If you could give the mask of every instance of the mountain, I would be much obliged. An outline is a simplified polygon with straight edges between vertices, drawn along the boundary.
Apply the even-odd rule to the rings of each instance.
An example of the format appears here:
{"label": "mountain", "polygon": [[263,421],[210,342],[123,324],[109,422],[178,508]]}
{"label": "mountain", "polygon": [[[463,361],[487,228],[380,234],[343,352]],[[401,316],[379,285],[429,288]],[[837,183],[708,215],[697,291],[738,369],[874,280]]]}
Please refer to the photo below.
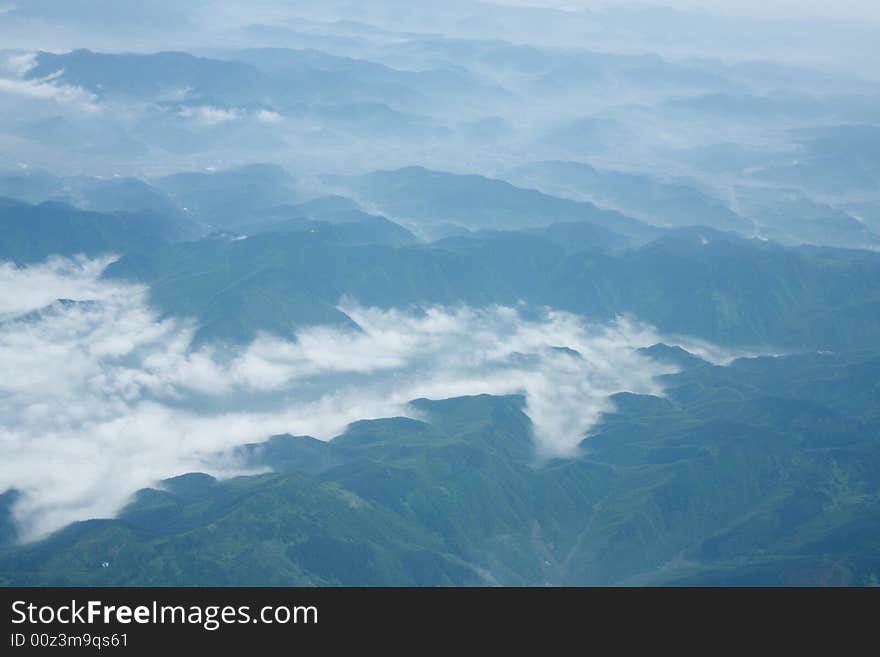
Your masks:
{"label": "mountain", "polygon": [[573,232],[576,225],[551,226],[542,232],[492,231],[448,238],[432,243],[395,247],[334,239],[334,227],[256,234],[244,240],[214,239],[168,246],[151,253],[131,254],[110,266],[106,275],[150,284],[152,300],[162,312],[194,317],[200,321],[199,339],[250,340],[259,329],[290,336],[297,327],[322,322],[349,325],[349,320],[335,308],[342,296],[383,308],[428,304],[514,304],[520,301],[568,310],[598,320],[626,313],[651,323],[666,333],[691,335],[723,344],[776,349],[869,349],[880,329],[880,255],[871,252],[809,247],[788,247],[703,228],[673,230],[639,248],[610,253],[601,240],[608,234],[588,224],[585,232]]}
{"label": "mountain", "polygon": [[518,188],[505,182],[477,175],[459,175],[416,167],[409,167],[394,171],[382,171],[354,177],[329,179],[329,183],[338,185],[366,203],[374,206],[391,217],[426,224],[454,223],[471,229],[488,228],[494,229],[535,227],[564,222],[586,222],[616,237],[619,245],[642,243],[657,233],[656,229],[616,212],[601,209],[592,204],[549,196],[535,190]]}
{"label": "mountain", "polygon": [[261,223],[252,224],[247,227],[249,234],[266,233],[305,232],[318,235],[322,239],[334,244],[352,246],[363,245],[403,246],[417,244],[419,241],[417,237],[401,226],[383,217],[359,212],[347,213],[350,220],[332,222],[324,220],[314,220],[296,217],[288,219],[280,218],[273,218]]}
{"label": "mountain", "polygon": [[63,183],[61,178],[45,171],[26,168],[18,170],[9,170],[0,172],[0,197],[13,199],[33,204],[40,203],[50,199],[60,190]]}
{"label": "mountain", "polygon": [[81,176],[64,179],[60,188],[55,193],[52,199],[67,203],[83,209],[101,212],[144,211],[171,216],[181,214],[178,207],[162,192],[141,179],[130,177],[97,178]]}
{"label": "mountain", "polygon": [[252,48],[236,50],[212,50],[212,57],[196,56],[186,52],[128,53],[102,53],[84,49],[63,53],[37,52],[34,66],[26,73],[29,80],[41,80],[53,75],[64,84],[81,88],[103,100],[153,101],[171,109],[203,106],[227,108],[267,108],[290,111],[321,105],[348,109],[384,106],[393,112],[431,115],[454,110],[459,112],[469,106],[475,111],[509,99],[509,94],[501,87],[479,79],[463,67],[444,65],[425,70],[400,70],[376,63],[329,54],[315,49]]}
{"label": "mountain", "polygon": [[105,275],[150,283],[152,300],[162,312],[198,318],[200,325],[197,340],[219,339],[236,342],[250,340],[260,329],[289,337],[299,327],[322,323],[351,326],[351,320],[336,308],[342,296],[350,296],[363,304],[382,307],[407,306],[423,303],[446,304],[466,303],[481,306],[493,303],[515,303],[518,299],[535,295],[544,284],[546,274],[561,258],[562,248],[542,239],[505,233],[493,239],[470,241],[460,246],[418,245],[397,248],[372,244],[341,244],[333,240],[340,223],[323,230],[299,230],[256,234],[243,240],[211,239],[177,245],[124,258],[110,266]]}
{"label": "mountain", "polygon": [[[608,153],[612,148],[628,141],[632,136],[617,118],[584,117],[566,121],[539,134],[535,140],[535,149],[548,149],[553,158],[566,159],[579,159]],[[539,93],[547,93],[546,84],[548,80],[544,80],[543,88],[535,91]],[[560,93],[558,87],[555,92]]]}
{"label": "mountain", "polygon": [[0,0],[0,373],[0,585],[326,586],[880,585],[880,56],[876,26],[856,1],[773,17],[653,6],[566,9],[557,2],[353,0],[152,0]]}
{"label": "mountain", "polygon": [[338,56],[312,48],[299,49],[283,48],[253,48],[225,51],[217,54],[224,59],[242,62],[259,69],[279,86],[298,90],[301,95],[300,102],[317,103],[384,103],[396,109],[434,114],[448,110],[462,111],[468,104],[477,107],[488,106],[509,99],[510,94],[501,87],[479,78],[463,67],[447,64],[419,70],[401,69],[362,59]]}
{"label": "mountain", "polygon": [[327,444],[305,437],[277,436],[265,444],[246,447],[241,454],[251,465],[274,468],[274,473],[220,481],[195,473],[164,482],[160,489],[141,491],[118,519],[79,522],[38,543],[0,551],[3,584],[128,585],[508,585],[711,584],[784,585],[871,584],[880,572],[880,531],[872,519],[880,508],[880,451],[876,431],[880,417],[875,396],[860,393],[880,381],[880,356],[874,352],[846,355],[811,355],[737,360],[729,367],[715,367],[688,356],[681,373],[667,376],[668,399],[623,393],[614,397],[616,408],[583,443],[579,458],[535,462],[529,423],[519,397],[476,397],[412,402],[422,420],[395,418],[358,422]]}
{"label": "mountain", "polygon": [[162,52],[150,54],[118,53],[97,53],[84,48],[66,53],[38,52],[35,65],[27,73],[28,79],[40,79],[60,72],[64,83],[80,87],[100,97],[121,97],[156,100],[166,97],[174,97],[184,93],[189,97],[236,103],[259,99],[265,79],[258,69],[241,62],[215,60],[196,56],[183,52]]}
{"label": "mountain", "polygon": [[754,221],[757,230],[763,237],[784,243],[801,243],[849,248],[870,248],[877,249],[880,245],[880,233],[846,210],[815,201],[798,189],[755,187],[737,187],[734,191],[740,211]]}
{"label": "mountain", "polygon": [[250,234],[269,232],[291,232],[302,231],[319,234],[329,242],[346,245],[371,244],[391,246],[402,246],[415,244],[420,241],[412,232],[385,217],[364,212],[357,203],[346,197],[333,195],[318,197],[296,205],[287,204],[263,209],[253,213],[246,225],[239,226]]}
{"label": "mountain", "polygon": [[697,227],[672,231],[644,247],[614,257],[591,254],[576,254],[566,259],[557,275],[551,304],[559,302],[571,310],[589,315],[607,307],[645,319],[667,333],[695,335],[718,343],[793,349],[847,349],[868,347],[880,326],[880,297],[874,283],[880,273],[880,255],[871,252],[812,247],[787,248],[771,242],[744,239],[731,234]]}
{"label": "mountain", "polygon": [[820,128],[800,130],[795,134],[798,142],[797,159],[793,162],[766,167],[758,172],[760,177],[788,186],[809,189],[824,195],[842,196],[855,192],[872,192],[880,183],[880,127],[873,125],[835,125]]}
{"label": "mountain", "polygon": [[672,363],[684,369],[687,369],[708,364],[706,361],[678,346],[672,346],[662,343],[658,343],[649,347],[639,348],[639,352],[655,360]]}
{"label": "mountain", "polygon": [[692,225],[704,225],[719,229],[750,233],[753,225],[735,213],[720,201],[686,182],[665,182],[645,174],[599,170],[585,163],[556,161],[534,163],[518,167],[505,176],[514,182],[545,190],[549,193],[576,198],[592,198],[602,205],[616,208],[623,212],[654,224],[680,227]]}
{"label": "mountain", "polygon": [[172,174],[152,181],[153,185],[169,196],[186,213],[195,219],[216,227],[223,228],[247,224],[258,211],[298,200],[292,177],[282,168],[276,165],[255,164],[216,172],[191,172]]}
{"label": "mountain", "polygon": [[80,254],[92,256],[103,254],[120,254],[132,251],[151,250],[191,234],[193,227],[183,220],[149,212],[117,213],[102,213],[80,210],[66,204],[51,202],[32,205],[0,197],[0,260],[7,260],[20,264],[35,263],[55,254],[70,256]]}

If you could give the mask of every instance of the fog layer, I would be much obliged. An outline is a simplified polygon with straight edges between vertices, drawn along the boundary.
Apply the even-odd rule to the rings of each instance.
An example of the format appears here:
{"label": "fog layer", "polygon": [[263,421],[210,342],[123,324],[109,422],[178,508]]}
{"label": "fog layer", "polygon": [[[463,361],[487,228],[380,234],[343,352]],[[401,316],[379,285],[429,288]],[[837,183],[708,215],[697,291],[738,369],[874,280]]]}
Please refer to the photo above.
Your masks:
{"label": "fog layer", "polygon": [[0,369],[9,374],[0,381],[0,489],[15,488],[23,494],[15,510],[25,538],[37,538],[72,521],[115,515],[135,491],[167,477],[200,470],[221,476],[243,471],[230,450],[277,433],[308,434],[325,440],[340,434],[351,420],[413,414],[407,402],[419,397],[439,398],[486,393],[525,395],[525,411],[533,421],[537,458],[571,455],[603,413],[613,408],[608,396],[619,391],[663,394],[658,375],[675,371],[674,366],[653,361],[634,350],[662,340],[653,328],[625,318],[599,326],[565,313],[548,310],[536,313],[514,308],[428,308],[421,312],[379,311],[345,301],[342,308],[359,324],[360,331],[316,327],[301,331],[293,342],[264,335],[234,354],[189,347],[194,327],[183,321],[158,318],[148,305],[144,288],[98,280],[107,260],[56,260],[26,268],[0,266]]}

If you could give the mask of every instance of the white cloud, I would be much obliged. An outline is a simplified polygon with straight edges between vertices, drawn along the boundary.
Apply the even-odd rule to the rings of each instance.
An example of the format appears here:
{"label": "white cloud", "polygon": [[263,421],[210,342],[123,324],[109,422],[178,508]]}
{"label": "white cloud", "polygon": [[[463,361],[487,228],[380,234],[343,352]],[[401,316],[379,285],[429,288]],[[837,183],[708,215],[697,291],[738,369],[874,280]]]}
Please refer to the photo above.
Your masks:
{"label": "white cloud", "polygon": [[25,75],[36,65],[36,55],[32,53],[8,55],[0,64],[0,94],[4,94],[54,103],[63,107],[94,114],[100,109],[95,95],[80,86],[66,84],[60,81],[64,70],[57,71],[47,76],[40,78],[26,79]]}
{"label": "white cloud", "polygon": [[276,111],[262,109],[256,112],[256,117],[259,122],[270,124],[277,124],[283,122],[283,116]]}
{"label": "white cloud", "polygon": [[212,126],[236,120],[241,117],[237,109],[227,109],[210,106],[190,106],[184,108],[179,111],[179,115],[185,118],[189,118],[202,125],[208,126]]}
{"label": "white cloud", "polygon": [[[569,456],[610,404],[609,395],[621,391],[663,394],[656,376],[673,370],[641,355],[634,349],[662,339],[652,328],[627,319],[596,326],[568,313],[548,310],[543,317],[526,319],[517,308],[429,308],[422,314],[362,308],[348,302],[342,308],[361,326],[360,332],[318,326],[299,332],[295,342],[263,335],[232,358],[207,348],[191,351],[192,323],[158,317],[147,305],[145,288],[97,279],[106,261],[55,259],[29,268],[0,267],[0,370],[16,374],[0,379],[0,489],[17,488],[24,494],[15,511],[26,536],[34,539],[75,520],[115,515],[136,490],[173,475],[202,470],[222,477],[239,471],[227,456],[234,447],[285,432],[331,439],[353,420],[411,414],[409,400],[477,394],[524,394],[539,454]],[[80,302],[50,303],[59,296]]]}
{"label": "white cloud", "polygon": [[74,298],[104,298],[114,293],[114,286],[98,280],[98,276],[113,261],[112,257],[89,259],[81,257],[73,259],[54,257],[41,264],[23,268],[18,267],[8,262],[0,262],[0,320],[13,315],[18,315],[41,308],[57,299]]}
{"label": "white cloud", "polygon": [[0,60],[0,70],[17,78],[22,78],[32,69],[37,65],[37,54],[32,52],[7,55],[6,59]]}
{"label": "white cloud", "polygon": [[260,123],[274,125],[283,122],[283,116],[277,112],[270,110],[262,109],[249,114],[237,108],[222,108],[205,105],[195,105],[182,108],[177,112],[179,116],[192,120],[196,123],[205,126],[214,126],[238,120],[250,116]]}

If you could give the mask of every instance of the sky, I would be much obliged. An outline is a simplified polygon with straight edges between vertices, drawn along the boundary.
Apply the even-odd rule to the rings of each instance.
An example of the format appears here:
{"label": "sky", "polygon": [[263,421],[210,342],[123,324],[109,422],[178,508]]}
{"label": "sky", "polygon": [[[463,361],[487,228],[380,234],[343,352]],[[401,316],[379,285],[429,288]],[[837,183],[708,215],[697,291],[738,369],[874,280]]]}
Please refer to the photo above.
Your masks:
{"label": "sky", "polygon": [[685,10],[701,10],[716,13],[762,17],[815,17],[868,20],[880,22],[880,3],[876,0],[836,0],[832,3],[825,0],[641,0],[637,2],[630,0],[490,0],[497,4],[553,7],[563,9],[599,9],[607,7],[624,7],[637,5],[669,7]]}

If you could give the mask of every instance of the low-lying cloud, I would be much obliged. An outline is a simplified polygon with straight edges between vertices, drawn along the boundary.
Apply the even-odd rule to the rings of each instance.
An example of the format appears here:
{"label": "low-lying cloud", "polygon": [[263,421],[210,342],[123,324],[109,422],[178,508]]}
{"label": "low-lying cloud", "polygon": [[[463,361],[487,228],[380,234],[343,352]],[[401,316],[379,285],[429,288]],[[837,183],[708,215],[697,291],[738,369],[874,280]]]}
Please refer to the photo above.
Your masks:
{"label": "low-lying cloud", "polygon": [[23,53],[5,56],[0,62],[0,95],[4,94],[39,101],[50,101],[62,108],[76,110],[92,114],[99,110],[96,96],[82,87],[61,82],[63,69],[41,78],[25,78],[26,74],[38,63],[34,53]]}
{"label": "low-lying cloud", "polygon": [[524,394],[539,456],[570,456],[603,413],[613,409],[608,395],[622,391],[662,395],[658,376],[675,370],[671,365],[655,362],[635,350],[662,340],[653,328],[626,318],[599,326],[567,313],[549,310],[537,314],[510,307],[433,307],[419,313],[363,308],[347,301],[341,306],[363,330],[314,327],[299,332],[294,342],[263,335],[235,354],[189,347],[195,327],[190,321],[162,319],[148,306],[146,288],[98,279],[107,260],[56,260],[26,268],[0,264],[0,369],[7,374],[0,381],[0,491],[15,487],[22,495],[14,510],[25,538],[38,538],[74,520],[115,515],[136,490],[190,470],[225,476],[243,472],[231,455],[235,447],[280,433],[307,434],[326,440],[340,434],[352,420],[414,414],[407,402],[422,397],[437,399],[474,394]]}

